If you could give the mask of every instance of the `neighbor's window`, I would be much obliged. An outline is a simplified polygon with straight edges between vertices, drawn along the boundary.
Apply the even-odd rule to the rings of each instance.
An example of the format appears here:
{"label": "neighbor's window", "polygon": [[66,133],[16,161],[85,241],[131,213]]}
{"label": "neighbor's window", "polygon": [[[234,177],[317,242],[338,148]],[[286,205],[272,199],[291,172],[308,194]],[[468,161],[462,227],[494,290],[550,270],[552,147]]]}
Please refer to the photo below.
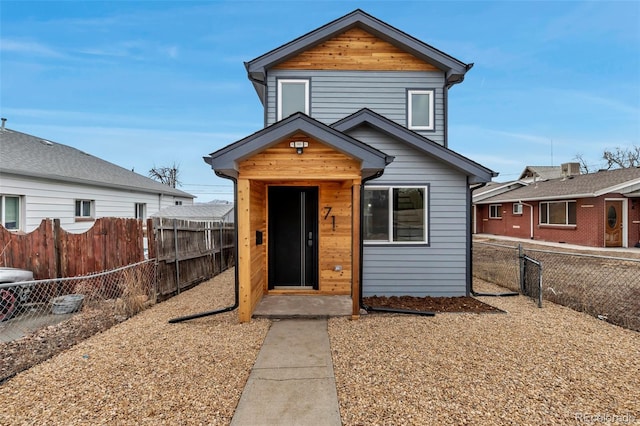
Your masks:
{"label": "neighbor's window", "polygon": [[184,205],[182,204],[184,203],[180,200],[176,201],[175,200],[175,205],[178,206]]}
{"label": "neighbor's window", "polygon": [[434,130],[434,90],[408,90],[408,104],[407,108],[408,118],[408,128],[414,130]]}
{"label": "neighbor's window", "polygon": [[523,214],[523,204],[519,203],[514,203],[513,206],[512,213],[515,215],[519,215]]}
{"label": "neighbor's window", "polygon": [[0,223],[8,230],[21,230],[21,222],[20,218],[21,214],[21,198],[18,196],[0,195]]}
{"label": "neighbor's window", "polygon": [[489,218],[492,219],[500,219],[502,216],[502,205],[500,204],[493,204],[489,205]]}
{"label": "neighbor's window", "polygon": [[146,204],[144,203],[136,203],[135,206],[135,218],[143,220],[146,219]]}
{"label": "neighbor's window", "polygon": [[364,189],[364,241],[371,243],[427,243],[427,228],[426,203],[427,187],[369,187]]}
{"label": "neighbor's window", "polygon": [[309,80],[297,79],[280,79],[278,82],[277,107],[278,115],[277,113],[278,120],[285,118],[297,112],[302,112],[308,115],[309,113]]}
{"label": "neighbor's window", "polygon": [[75,218],[93,218],[93,200],[75,200]]}
{"label": "neighbor's window", "polygon": [[576,225],[576,201],[560,201],[558,202],[541,202],[539,206],[540,210],[540,224],[555,225]]}

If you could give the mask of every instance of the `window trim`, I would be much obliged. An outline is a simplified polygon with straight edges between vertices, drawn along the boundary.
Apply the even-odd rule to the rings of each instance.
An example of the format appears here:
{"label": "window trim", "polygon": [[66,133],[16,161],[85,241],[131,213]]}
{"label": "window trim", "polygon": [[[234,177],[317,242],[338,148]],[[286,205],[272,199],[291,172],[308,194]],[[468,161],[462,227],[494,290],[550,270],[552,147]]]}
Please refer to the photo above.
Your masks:
{"label": "window trim", "polygon": [[523,204],[521,203],[513,203],[512,210],[512,214],[515,215],[522,215],[523,213]]}
{"label": "window trim", "polygon": [[[76,222],[87,221],[95,221],[95,200],[83,199],[75,199],[74,204],[74,217]],[[88,216],[83,215],[83,209],[82,207],[83,203],[89,203],[90,209],[90,215]],[[79,202],[81,203],[80,208],[80,216],[76,215],[77,211],[77,207]]]}
{"label": "window trim", "polygon": [[[147,204],[145,203],[135,203],[134,206],[134,217],[135,219],[146,220],[147,212]],[[141,208],[142,209],[141,216],[139,209]]]}
{"label": "window trim", "polygon": [[[577,227],[577,200],[551,200],[549,201],[540,201],[538,207],[538,222],[540,226],[563,227]],[[554,223],[549,223],[549,204],[559,204],[561,203],[565,205],[565,223],[560,224]],[[574,210],[575,214],[575,223],[569,223],[569,203],[573,203],[575,206]],[[542,213],[543,205],[546,205],[546,214],[547,222],[542,222]]]}
{"label": "window trim", "polygon": [[[388,214],[388,240],[369,240],[365,239],[364,232],[361,238],[364,245],[369,246],[427,246],[430,244],[429,219],[430,192],[429,184],[381,184],[377,185],[363,186],[363,191],[372,190],[387,190],[388,192],[390,206]],[[424,193],[423,223],[424,239],[420,241],[393,241],[393,216],[394,212],[393,205],[393,191],[396,189],[409,189],[414,188],[422,189]],[[362,211],[364,217],[365,208],[363,205]]]}
{"label": "window trim", "polygon": [[[435,89],[431,88],[425,89],[407,89],[407,128],[411,130],[430,131],[435,131]],[[424,94],[429,95],[429,125],[427,126],[413,125],[413,113],[412,109],[413,103],[413,94]]]}
{"label": "window trim", "polygon": [[310,115],[310,79],[302,78],[278,78],[277,81],[277,122],[287,117],[282,117],[282,85],[287,83],[296,84],[304,84],[305,90],[305,111],[302,112],[307,115]]}
{"label": "window trim", "polygon": [[[502,219],[502,204],[489,204],[489,219]],[[492,208],[496,210],[498,213],[498,215],[492,215]]]}
{"label": "window trim", "polygon": [[[0,224],[7,230],[11,232],[18,232],[23,230],[24,228],[24,196],[20,195],[12,194],[0,194]],[[11,229],[6,227],[6,198],[14,198],[18,200],[17,223],[17,227]]]}

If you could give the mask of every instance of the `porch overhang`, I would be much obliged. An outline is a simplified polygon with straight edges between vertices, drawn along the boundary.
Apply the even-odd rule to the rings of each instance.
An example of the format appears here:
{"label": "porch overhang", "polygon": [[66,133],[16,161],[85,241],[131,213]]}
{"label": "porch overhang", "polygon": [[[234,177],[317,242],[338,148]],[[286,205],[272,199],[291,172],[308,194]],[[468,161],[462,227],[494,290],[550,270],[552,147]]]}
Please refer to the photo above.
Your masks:
{"label": "porch overhang", "polygon": [[208,156],[203,157],[204,161],[211,166],[216,173],[233,178],[238,178],[238,166],[240,162],[296,134],[302,133],[310,137],[318,140],[330,147],[350,157],[360,161],[362,178],[367,178],[383,171],[385,167],[393,161],[393,157],[386,154],[362,142],[324,124],[302,113],[296,113],[285,119],[212,153]]}

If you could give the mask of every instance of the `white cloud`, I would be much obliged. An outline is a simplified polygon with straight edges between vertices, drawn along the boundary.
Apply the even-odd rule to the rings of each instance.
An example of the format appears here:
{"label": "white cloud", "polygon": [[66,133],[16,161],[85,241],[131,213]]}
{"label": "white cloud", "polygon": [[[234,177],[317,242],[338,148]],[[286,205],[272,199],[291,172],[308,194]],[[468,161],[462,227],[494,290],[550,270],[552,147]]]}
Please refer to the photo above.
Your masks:
{"label": "white cloud", "polygon": [[41,56],[56,58],[61,58],[66,56],[64,54],[44,44],[32,41],[22,41],[3,38],[0,41],[0,51],[7,52],[12,52],[21,54]]}

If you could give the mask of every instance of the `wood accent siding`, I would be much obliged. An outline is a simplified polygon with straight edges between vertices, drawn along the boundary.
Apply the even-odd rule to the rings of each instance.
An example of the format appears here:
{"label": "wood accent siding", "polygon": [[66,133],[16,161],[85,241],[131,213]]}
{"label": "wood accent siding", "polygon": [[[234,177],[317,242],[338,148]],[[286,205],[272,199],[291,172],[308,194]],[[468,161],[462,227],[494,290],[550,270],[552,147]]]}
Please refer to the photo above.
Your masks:
{"label": "wood accent siding", "polygon": [[430,64],[369,33],[361,28],[352,28],[343,33],[316,46],[274,67],[278,69],[334,70],[362,70],[385,71],[433,71],[438,69]]}
{"label": "wood accent siding", "polygon": [[[335,179],[359,179],[361,166],[359,161],[339,152],[304,134],[297,134],[239,163],[239,175],[246,179],[261,180],[300,180],[301,178],[313,180]],[[307,141],[309,145],[302,154],[297,154],[295,149],[289,146],[290,141]]]}

